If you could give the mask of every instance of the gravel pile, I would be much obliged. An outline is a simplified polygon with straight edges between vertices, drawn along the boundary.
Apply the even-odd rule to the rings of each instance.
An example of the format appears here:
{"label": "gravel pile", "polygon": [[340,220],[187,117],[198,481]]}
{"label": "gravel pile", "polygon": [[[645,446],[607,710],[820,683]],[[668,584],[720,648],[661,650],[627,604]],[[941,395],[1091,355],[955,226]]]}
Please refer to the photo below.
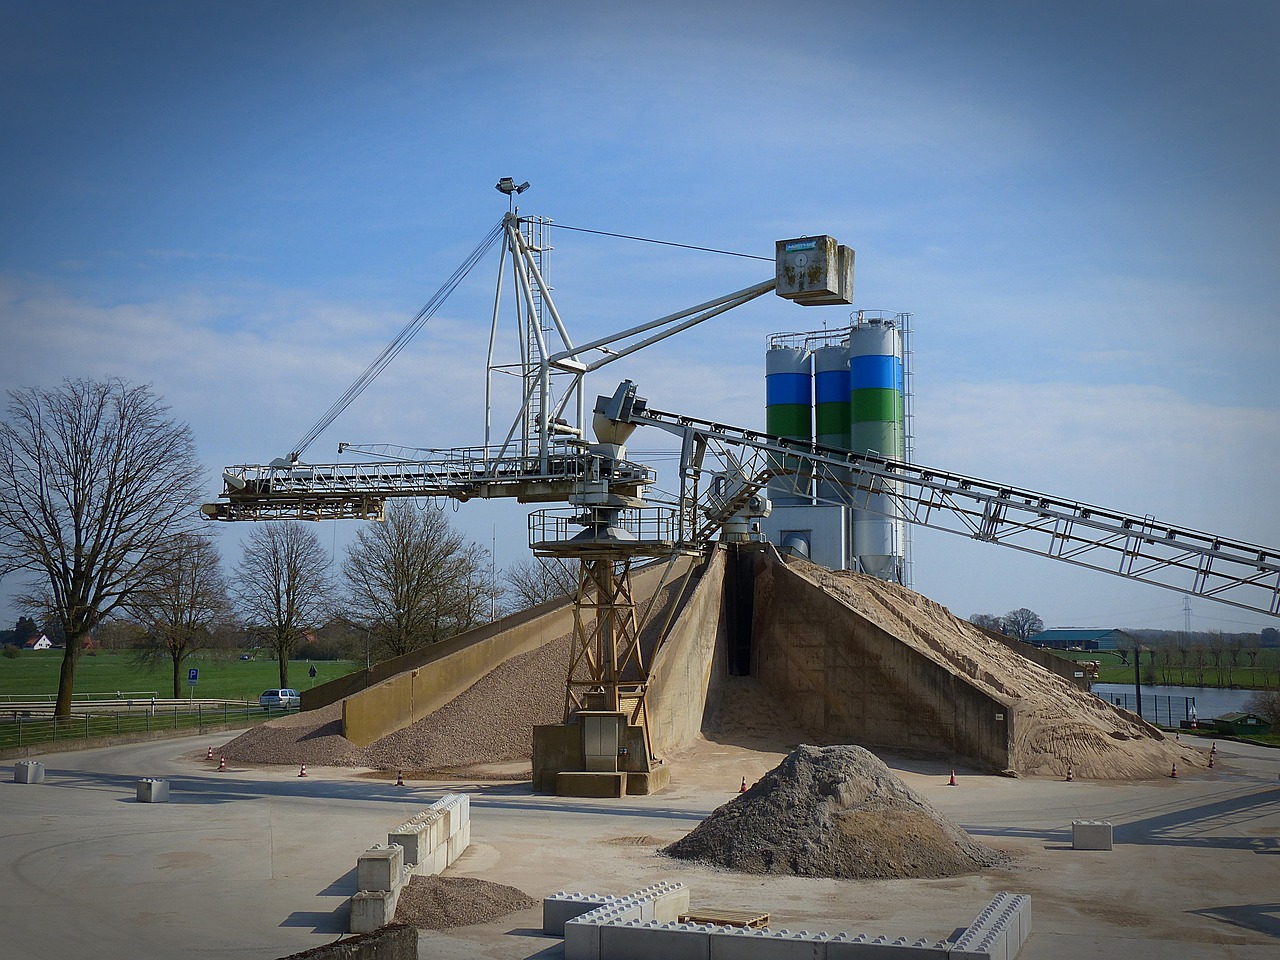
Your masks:
{"label": "gravel pile", "polygon": [[490,922],[517,911],[534,908],[539,904],[515,887],[469,877],[430,876],[415,876],[401,889],[394,919],[424,929],[446,929]]}
{"label": "gravel pile", "polygon": [[802,745],[746,792],[716,810],[689,834],[661,851],[667,855],[748,873],[860,879],[937,878],[971,873],[1000,864],[1003,857],[980,844],[903,783],[883,762],[861,747],[846,745],[819,747]]}
{"label": "gravel pile", "polygon": [[[361,749],[341,736],[341,703],[263,723],[225,745],[223,752],[229,761],[244,763],[368,767],[383,770],[400,770],[417,775],[436,772],[446,775],[480,765],[531,759],[533,725],[561,723],[564,712],[565,684],[573,638],[566,634],[530,652],[506,660],[453,700],[422,719]],[[664,586],[640,638],[648,664],[667,610],[679,597],[679,582]],[[637,600],[637,615],[643,614],[648,601]]]}
{"label": "gravel pile", "polygon": [[564,688],[571,638],[564,636],[501,664],[462,694],[417,722],[361,749],[341,736],[341,703],[260,724],[223,747],[227,760],[245,763],[350,766],[423,771],[531,758],[532,726],[558,722],[563,718]]}

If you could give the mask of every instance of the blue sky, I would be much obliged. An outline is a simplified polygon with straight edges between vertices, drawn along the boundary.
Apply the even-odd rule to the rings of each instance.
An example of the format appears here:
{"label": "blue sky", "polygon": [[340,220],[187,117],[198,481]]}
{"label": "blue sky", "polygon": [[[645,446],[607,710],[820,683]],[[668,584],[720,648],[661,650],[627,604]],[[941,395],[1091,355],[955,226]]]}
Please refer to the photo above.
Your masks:
{"label": "blue sky", "polygon": [[[119,375],[152,385],[193,428],[214,497],[221,466],[282,456],[420,307],[507,209],[493,182],[508,175],[533,183],[520,209],[565,224],[768,256],[776,239],[826,231],[857,250],[856,306],[914,313],[918,461],[1273,546],[1280,545],[1280,438],[1275,311],[1280,301],[1280,112],[1275,111],[1280,5],[1258,2],[878,2],[598,4],[28,2],[1,1],[0,21],[0,386],[54,385],[64,376]],[[388,371],[309,451],[312,460],[331,460],[338,440],[444,446],[477,443],[493,259],[483,264]],[[961,615],[1031,606],[1051,625],[1182,627],[1181,596],[928,531],[917,537],[916,587]],[[767,333],[847,324],[847,309],[798,307],[770,297],[603,371],[591,387],[602,394],[629,375],[656,406],[748,426],[763,426],[763,350]],[[551,273],[561,311],[580,340],[652,318],[770,276],[768,264],[557,231]],[[525,556],[523,513],[508,504],[466,504],[454,520],[506,565]],[[1255,629],[1268,619],[1195,599],[1193,624],[1204,629]],[[238,556],[239,528],[222,530],[227,562]],[[321,535],[340,551],[350,532],[335,524]]]}

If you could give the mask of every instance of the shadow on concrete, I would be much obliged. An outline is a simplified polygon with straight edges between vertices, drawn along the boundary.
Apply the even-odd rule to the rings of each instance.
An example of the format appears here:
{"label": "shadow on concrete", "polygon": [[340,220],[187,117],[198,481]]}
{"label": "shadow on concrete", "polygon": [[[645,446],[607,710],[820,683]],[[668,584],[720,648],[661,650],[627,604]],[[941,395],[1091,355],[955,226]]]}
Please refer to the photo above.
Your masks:
{"label": "shadow on concrete", "polygon": [[334,881],[327,887],[319,892],[317,896],[337,896],[348,898],[356,893],[356,879],[357,871],[354,867]]}
{"label": "shadow on concrete", "polygon": [[1192,914],[1205,917],[1262,934],[1280,940],[1280,903],[1271,903],[1247,904],[1213,907],[1189,911]]}
{"label": "shadow on concrete", "polygon": [[280,927],[298,928],[308,928],[312,933],[323,934],[327,933],[334,934],[338,937],[345,936],[349,925],[349,905],[344,899],[337,907],[330,911],[294,911],[279,924]]}
{"label": "shadow on concrete", "polygon": [[[1260,854],[1280,853],[1280,838],[1265,836],[1209,836],[1206,832],[1227,829],[1247,833],[1250,823],[1265,818],[1273,818],[1280,823],[1280,787],[1209,802],[1125,823],[1115,822],[1113,833],[1115,844],[1169,846],[1241,850]],[[1072,835],[1070,827],[1046,829],[962,825],[970,835],[1042,841],[1047,849],[1072,849]]]}

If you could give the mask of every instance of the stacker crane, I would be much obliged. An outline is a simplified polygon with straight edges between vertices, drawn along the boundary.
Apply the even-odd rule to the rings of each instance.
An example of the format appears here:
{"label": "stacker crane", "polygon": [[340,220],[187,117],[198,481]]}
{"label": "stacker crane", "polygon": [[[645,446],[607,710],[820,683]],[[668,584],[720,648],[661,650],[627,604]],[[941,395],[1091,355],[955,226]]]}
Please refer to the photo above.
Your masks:
{"label": "stacker crane", "polygon": [[[544,272],[549,221],[521,216],[512,207],[442,290],[287,456],[265,465],[228,466],[221,499],[202,508],[207,518],[226,521],[354,519],[379,520],[390,497],[511,498],[523,503],[567,503],[567,508],[536,510],[529,516],[529,544],[535,554],[578,561],[574,649],[566,684],[565,720],[583,711],[615,712],[646,731],[647,672],[638,640],[643,623],[630,592],[630,568],[636,560],[699,554],[715,539],[750,539],[755,518],[768,516],[767,484],[781,475],[839,485],[857,509],[888,510],[906,521],[1273,615],[1280,615],[1280,551],[1262,546],[889,457],[850,452],[653,409],[629,380],[595,401],[587,437],[585,378],[608,364],[770,292],[803,305],[852,304],[853,251],[825,235],[777,242],[773,278],[613,334],[576,345],[554,303]],[[484,443],[475,447],[425,450],[344,444],[338,449],[371,458],[360,463],[302,463],[306,448],[400,349],[463,277],[500,238],[501,250],[487,361]],[[640,426],[664,432],[679,442],[679,491],[666,501],[652,495],[657,472],[627,456],[626,442]],[[495,379],[507,376],[519,383],[519,409],[505,434],[492,431]],[[498,354],[500,305],[509,276],[517,306],[517,359],[504,361]]]}

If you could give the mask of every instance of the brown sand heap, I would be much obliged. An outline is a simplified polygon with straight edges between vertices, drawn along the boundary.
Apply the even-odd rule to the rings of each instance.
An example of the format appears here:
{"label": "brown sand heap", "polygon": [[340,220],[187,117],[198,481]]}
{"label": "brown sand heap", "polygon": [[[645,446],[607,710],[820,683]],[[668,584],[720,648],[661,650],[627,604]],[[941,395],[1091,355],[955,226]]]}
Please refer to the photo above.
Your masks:
{"label": "brown sand heap", "polygon": [[448,929],[493,921],[513,912],[537,907],[537,902],[515,887],[469,877],[446,877],[430,875],[413,877],[401,890],[395,914],[395,921],[426,929]]}
{"label": "brown sand heap", "polygon": [[1020,775],[1065,776],[1069,762],[1077,779],[1143,779],[1169,776],[1174,763],[1185,769],[1208,765],[1204,752],[1175,741],[1127,711],[1122,711],[1024,657],[971,624],[954,616],[947,608],[901,586],[856,573],[831,571],[810,563],[792,561],[787,568],[821,586],[832,597],[913,649],[957,674],[1008,708],[1011,732],[1010,769]]}
{"label": "brown sand heap", "polygon": [[746,792],[716,810],[687,836],[661,851],[667,854],[747,873],[859,879],[937,878],[975,872],[999,864],[1003,857],[980,844],[903,783],[884,763],[862,747],[847,745],[820,747],[802,745]]}

